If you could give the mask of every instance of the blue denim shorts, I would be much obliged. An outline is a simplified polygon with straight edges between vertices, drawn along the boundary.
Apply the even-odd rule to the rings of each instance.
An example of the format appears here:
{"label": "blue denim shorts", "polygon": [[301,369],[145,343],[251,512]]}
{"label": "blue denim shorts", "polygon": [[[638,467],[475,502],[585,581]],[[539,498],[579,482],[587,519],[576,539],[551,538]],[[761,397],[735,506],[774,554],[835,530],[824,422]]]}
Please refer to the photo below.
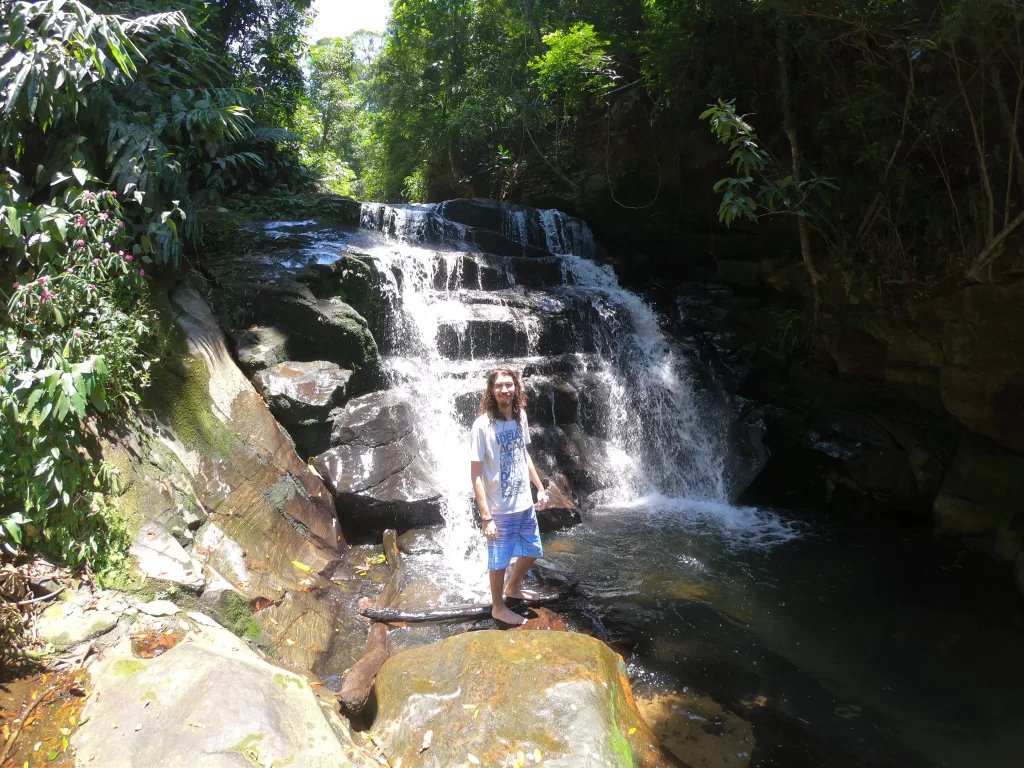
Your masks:
{"label": "blue denim shorts", "polygon": [[494,540],[488,539],[488,570],[502,570],[508,567],[513,557],[543,557],[543,551],[535,509],[532,506],[523,512],[492,516],[498,531],[498,537]]}

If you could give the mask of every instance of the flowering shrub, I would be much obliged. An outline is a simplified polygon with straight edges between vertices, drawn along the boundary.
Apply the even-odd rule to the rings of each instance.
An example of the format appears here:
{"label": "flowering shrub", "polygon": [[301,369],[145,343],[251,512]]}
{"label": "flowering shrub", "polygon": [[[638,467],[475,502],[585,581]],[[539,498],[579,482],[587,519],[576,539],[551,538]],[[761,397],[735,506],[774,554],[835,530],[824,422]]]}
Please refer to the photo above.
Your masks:
{"label": "flowering shrub", "polygon": [[0,491],[0,545],[9,552],[29,544],[71,563],[100,561],[107,555],[111,536],[115,536],[105,498],[115,480],[115,471],[98,459],[96,415],[103,414],[130,419],[141,388],[147,384],[149,364],[143,348],[153,326],[144,271],[135,260],[141,255],[128,241],[115,191],[92,192],[79,188],[68,193],[59,220],[55,247],[37,248],[20,265],[25,271],[4,292],[8,297],[0,347]]}

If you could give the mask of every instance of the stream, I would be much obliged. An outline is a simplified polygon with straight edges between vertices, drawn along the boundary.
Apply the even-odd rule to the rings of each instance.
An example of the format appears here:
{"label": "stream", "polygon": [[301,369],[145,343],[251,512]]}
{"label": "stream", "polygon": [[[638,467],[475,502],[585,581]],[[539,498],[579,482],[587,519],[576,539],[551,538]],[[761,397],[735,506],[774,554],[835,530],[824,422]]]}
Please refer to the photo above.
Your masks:
{"label": "stream", "polygon": [[[521,371],[530,400],[531,454],[543,474],[564,473],[583,508],[582,524],[543,536],[547,564],[580,580],[579,594],[563,610],[575,626],[631,648],[629,673],[638,692],[699,691],[753,724],[756,747],[714,765],[835,766],[1020,766],[1024,748],[1024,615],[1014,586],[977,555],[938,543],[927,530],[884,520],[828,517],[731,505],[726,416],[693,374],[691,359],[662,331],[663,321],[642,298],[621,288],[586,224],[565,214],[481,201],[451,201],[430,206],[363,204],[358,232],[323,232],[311,258],[340,249],[374,263],[386,306],[377,333],[389,385],[412,401],[422,452],[438,491],[445,525],[431,534],[432,548],[409,558],[413,579],[401,597],[410,610],[486,599],[486,549],[475,523],[468,477],[468,431],[487,371],[500,360]],[[436,625],[395,631],[395,643],[411,645],[440,638],[449,630]]]}

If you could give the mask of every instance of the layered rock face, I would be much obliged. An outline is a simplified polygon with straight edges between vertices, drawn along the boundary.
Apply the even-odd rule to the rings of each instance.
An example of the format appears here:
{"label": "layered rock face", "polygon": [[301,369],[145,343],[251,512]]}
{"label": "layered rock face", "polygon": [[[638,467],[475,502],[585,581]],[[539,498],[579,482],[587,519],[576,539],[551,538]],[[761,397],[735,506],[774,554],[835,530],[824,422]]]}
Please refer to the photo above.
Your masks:
{"label": "layered rock face", "polygon": [[127,488],[120,505],[141,520],[133,551],[143,572],[150,578],[193,593],[220,618],[230,624],[262,607],[254,626],[266,641],[280,646],[279,657],[296,668],[309,670],[330,649],[338,606],[329,578],[341,563],[344,541],[329,490],[297,455],[291,439],[233,361],[215,316],[194,285],[186,281],[170,297],[185,346],[181,357],[162,368],[153,388],[154,409],[161,420],[149,450],[125,441],[111,459],[125,470]]}
{"label": "layered rock face", "polygon": [[1017,308],[1024,296],[1024,282],[968,286],[926,301],[909,301],[891,310],[866,303],[850,306],[827,351],[839,375],[832,377],[777,350],[793,345],[799,333],[804,278],[799,266],[783,266],[777,259],[744,260],[720,259],[717,270],[724,283],[681,284],[677,301],[679,331],[709,363],[734,404],[735,475],[741,499],[756,502],[871,506],[906,514],[933,515],[937,533],[963,537],[1009,563],[1018,557],[1024,524],[1024,489],[1014,480],[1024,456],[1024,408],[1020,403],[1024,373],[1024,321]]}
{"label": "layered rock face", "polygon": [[520,764],[608,767],[682,765],[663,748],[637,711],[622,661],[604,643],[583,635],[561,632],[509,632],[481,631],[458,636],[399,654],[386,662],[376,678],[378,712],[372,732],[391,764],[431,766]]}

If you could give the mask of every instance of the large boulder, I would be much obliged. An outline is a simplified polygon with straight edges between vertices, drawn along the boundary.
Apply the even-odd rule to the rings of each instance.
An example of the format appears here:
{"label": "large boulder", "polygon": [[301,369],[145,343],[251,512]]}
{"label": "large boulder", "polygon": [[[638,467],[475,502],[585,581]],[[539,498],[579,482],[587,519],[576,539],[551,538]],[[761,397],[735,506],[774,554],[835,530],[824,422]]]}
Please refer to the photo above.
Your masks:
{"label": "large boulder", "polygon": [[255,655],[244,642],[201,614],[189,614],[191,622],[175,621],[176,636],[185,633],[172,648],[154,658],[135,657],[128,636],[104,651],[89,669],[93,690],[83,714],[82,723],[70,739],[77,765],[101,765],[107,768],[131,768],[148,765],[170,768],[233,768],[250,765],[299,765],[314,768],[368,767],[375,763],[356,748],[344,724],[326,706],[319,703],[306,679],[269,664]]}
{"label": "large boulder", "polygon": [[336,364],[325,361],[299,362],[289,361],[280,363],[257,374],[253,380],[254,386],[267,402],[273,414],[285,425],[304,425],[325,422],[332,408],[343,404],[346,396],[346,388],[353,372],[342,368]]}
{"label": "large boulder", "polygon": [[352,400],[335,417],[331,437],[332,448],[316,457],[314,465],[334,494],[339,515],[348,531],[377,535],[387,527],[404,530],[442,522],[439,502],[441,493],[433,484],[428,466],[421,453],[419,440],[412,421],[410,405],[395,392],[375,392]]}
{"label": "large boulder", "polygon": [[137,567],[147,578],[159,582],[164,582],[186,590],[201,591],[205,584],[202,565],[173,538],[162,525],[147,520],[141,527],[130,549],[130,554],[136,559]]}
{"label": "large boulder", "polygon": [[461,635],[395,655],[383,665],[376,679],[377,714],[371,733],[392,764],[424,766],[539,764],[555,766],[619,767],[681,765],[664,749],[638,713],[622,660],[602,642],[587,636],[565,632],[515,632],[481,631]]}
{"label": "large boulder", "polygon": [[[162,441],[179,459],[191,474],[193,490],[210,520],[198,533],[191,554],[199,563],[221,575],[251,604],[272,604],[285,620],[273,628],[280,658],[300,668],[310,668],[332,639],[330,612],[340,610],[330,596],[330,577],[343,560],[338,545],[345,546],[329,490],[296,454],[295,446],[232,359],[214,315],[199,292],[187,281],[170,296],[187,346],[185,354],[161,373],[160,384],[153,388],[162,400],[155,409],[165,422],[159,431]],[[312,609],[313,602],[325,609]]]}
{"label": "large boulder", "polygon": [[369,262],[352,254],[343,254],[336,260],[327,264],[320,263],[311,265],[297,275],[297,279],[307,284],[318,298],[338,298],[354,307],[364,316],[375,312],[377,296],[373,269]]}
{"label": "large boulder", "polygon": [[242,369],[251,375],[257,372],[276,365],[287,360],[289,331],[285,328],[277,326],[261,326],[255,325],[238,334],[235,343],[236,356]]}
{"label": "large boulder", "polygon": [[[347,369],[366,370],[364,375],[372,379],[379,364],[377,346],[365,318],[349,304],[336,297],[318,298],[310,288],[290,274],[281,274],[273,279],[252,282],[246,286],[252,297],[249,306],[240,308],[242,327],[250,329],[236,332],[239,357],[250,370],[258,370],[283,361],[279,358],[297,360],[327,360]],[[280,340],[281,335],[285,338],[283,351]]]}

